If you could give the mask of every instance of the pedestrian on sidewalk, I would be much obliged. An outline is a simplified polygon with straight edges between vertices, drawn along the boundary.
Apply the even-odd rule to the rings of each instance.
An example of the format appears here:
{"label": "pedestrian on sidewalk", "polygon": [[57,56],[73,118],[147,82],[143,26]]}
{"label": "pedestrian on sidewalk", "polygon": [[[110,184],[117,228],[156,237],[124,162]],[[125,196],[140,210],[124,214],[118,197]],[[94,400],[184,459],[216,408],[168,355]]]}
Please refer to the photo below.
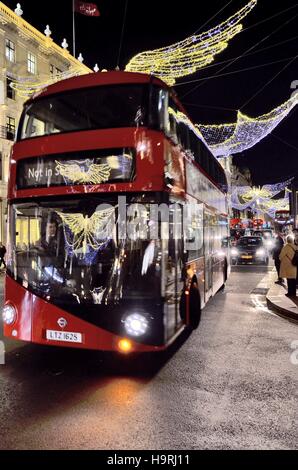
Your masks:
{"label": "pedestrian on sidewalk", "polygon": [[0,244],[0,269],[2,266],[2,262],[4,266],[4,268],[6,268],[6,265],[4,257],[6,253],[6,249],[4,245],[3,245],[1,241]]}
{"label": "pedestrian on sidewalk", "polygon": [[278,278],[276,282],[277,284],[281,284],[282,282],[282,278],[280,275],[280,262],[281,264],[279,257],[283,247],[284,247],[284,240],[282,234],[283,233],[278,232],[276,238],[274,247],[272,251],[272,255],[277,273]]}
{"label": "pedestrian on sidewalk", "polygon": [[285,295],[289,297],[296,297],[296,285],[297,267],[292,262],[297,248],[291,235],[288,235],[286,239],[286,243],[282,249],[279,258],[281,262],[280,269],[280,278],[287,278],[288,291]]}
{"label": "pedestrian on sidewalk", "polygon": [[[298,248],[298,228],[297,228],[293,230],[294,239],[294,243],[296,247],[297,250]],[[296,283],[296,289],[298,286],[298,270],[297,268]]]}

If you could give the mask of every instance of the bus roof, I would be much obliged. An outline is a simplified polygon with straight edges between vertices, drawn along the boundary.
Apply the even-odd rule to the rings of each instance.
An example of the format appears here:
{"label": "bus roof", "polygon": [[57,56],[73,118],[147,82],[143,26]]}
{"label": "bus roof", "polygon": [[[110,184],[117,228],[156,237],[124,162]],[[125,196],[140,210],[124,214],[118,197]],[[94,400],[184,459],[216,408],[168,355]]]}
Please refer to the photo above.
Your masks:
{"label": "bus roof", "polygon": [[101,72],[93,73],[72,77],[55,83],[45,88],[39,93],[33,96],[29,101],[39,98],[58,93],[82,88],[99,86],[103,85],[120,84],[146,83],[150,82],[168,89],[168,85],[158,78],[152,75],[141,73],[118,71],[111,71],[109,72]]}

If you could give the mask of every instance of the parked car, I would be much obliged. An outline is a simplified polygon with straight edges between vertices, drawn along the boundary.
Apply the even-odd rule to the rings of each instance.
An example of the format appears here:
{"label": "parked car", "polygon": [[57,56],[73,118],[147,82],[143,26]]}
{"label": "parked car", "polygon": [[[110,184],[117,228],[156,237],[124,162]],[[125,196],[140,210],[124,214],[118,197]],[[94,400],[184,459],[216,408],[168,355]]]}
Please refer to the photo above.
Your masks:
{"label": "parked car", "polygon": [[244,236],[239,239],[235,247],[231,248],[231,258],[232,264],[248,263],[263,264],[268,264],[269,260],[269,253],[267,248],[264,242],[262,237],[258,236]]}

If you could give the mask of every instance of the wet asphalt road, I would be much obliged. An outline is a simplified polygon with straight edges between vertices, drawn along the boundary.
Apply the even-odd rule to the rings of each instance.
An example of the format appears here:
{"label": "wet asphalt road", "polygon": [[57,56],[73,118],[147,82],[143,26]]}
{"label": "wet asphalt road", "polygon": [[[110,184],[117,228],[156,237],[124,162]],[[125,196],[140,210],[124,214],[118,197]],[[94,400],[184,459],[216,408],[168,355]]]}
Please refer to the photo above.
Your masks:
{"label": "wet asphalt road", "polygon": [[103,357],[99,353],[48,348],[6,341],[6,365],[0,365],[0,449],[257,449],[298,449],[297,415],[298,366],[291,363],[291,342],[298,339],[298,326],[274,315],[261,306],[265,297],[258,296],[259,308],[255,307],[253,291],[266,273],[266,267],[234,267],[225,291],[218,294],[203,311],[200,328],[171,349],[166,360],[118,359],[112,356]]}

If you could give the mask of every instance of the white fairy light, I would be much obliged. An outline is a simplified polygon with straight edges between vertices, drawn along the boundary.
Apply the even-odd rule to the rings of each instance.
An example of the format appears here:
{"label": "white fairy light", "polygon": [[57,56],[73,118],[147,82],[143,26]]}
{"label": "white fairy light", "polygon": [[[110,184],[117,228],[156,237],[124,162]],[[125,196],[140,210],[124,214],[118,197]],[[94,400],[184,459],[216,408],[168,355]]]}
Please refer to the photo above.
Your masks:
{"label": "white fairy light", "polygon": [[261,207],[264,205],[269,204],[270,206],[270,201],[275,202],[272,198],[278,194],[282,191],[285,191],[291,180],[287,180],[287,181],[280,183],[269,185],[265,185],[262,187],[253,187],[245,186],[233,187],[231,195],[231,204],[234,209],[240,210],[244,210],[248,208],[255,208],[257,205]]}
{"label": "white fairy light", "polygon": [[13,79],[10,86],[14,89],[19,96],[23,98],[28,98],[35,94],[40,92],[46,87],[58,81],[80,75],[83,73],[79,68],[71,67],[71,68],[54,76],[34,80],[30,77],[20,77]]}
{"label": "white fairy light", "polygon": [[206,125],[198,124],[197,126],[205,139],[212,153],[217,157],[227,157],[234,154],[242,152],[254,146],[274,130],[278,125],[291,111],[298,104],[298,94],[294,94],[285,102],[268,113],[254,118],[249,117],[238,111],[237,119],[236,123],[216,125]]}

